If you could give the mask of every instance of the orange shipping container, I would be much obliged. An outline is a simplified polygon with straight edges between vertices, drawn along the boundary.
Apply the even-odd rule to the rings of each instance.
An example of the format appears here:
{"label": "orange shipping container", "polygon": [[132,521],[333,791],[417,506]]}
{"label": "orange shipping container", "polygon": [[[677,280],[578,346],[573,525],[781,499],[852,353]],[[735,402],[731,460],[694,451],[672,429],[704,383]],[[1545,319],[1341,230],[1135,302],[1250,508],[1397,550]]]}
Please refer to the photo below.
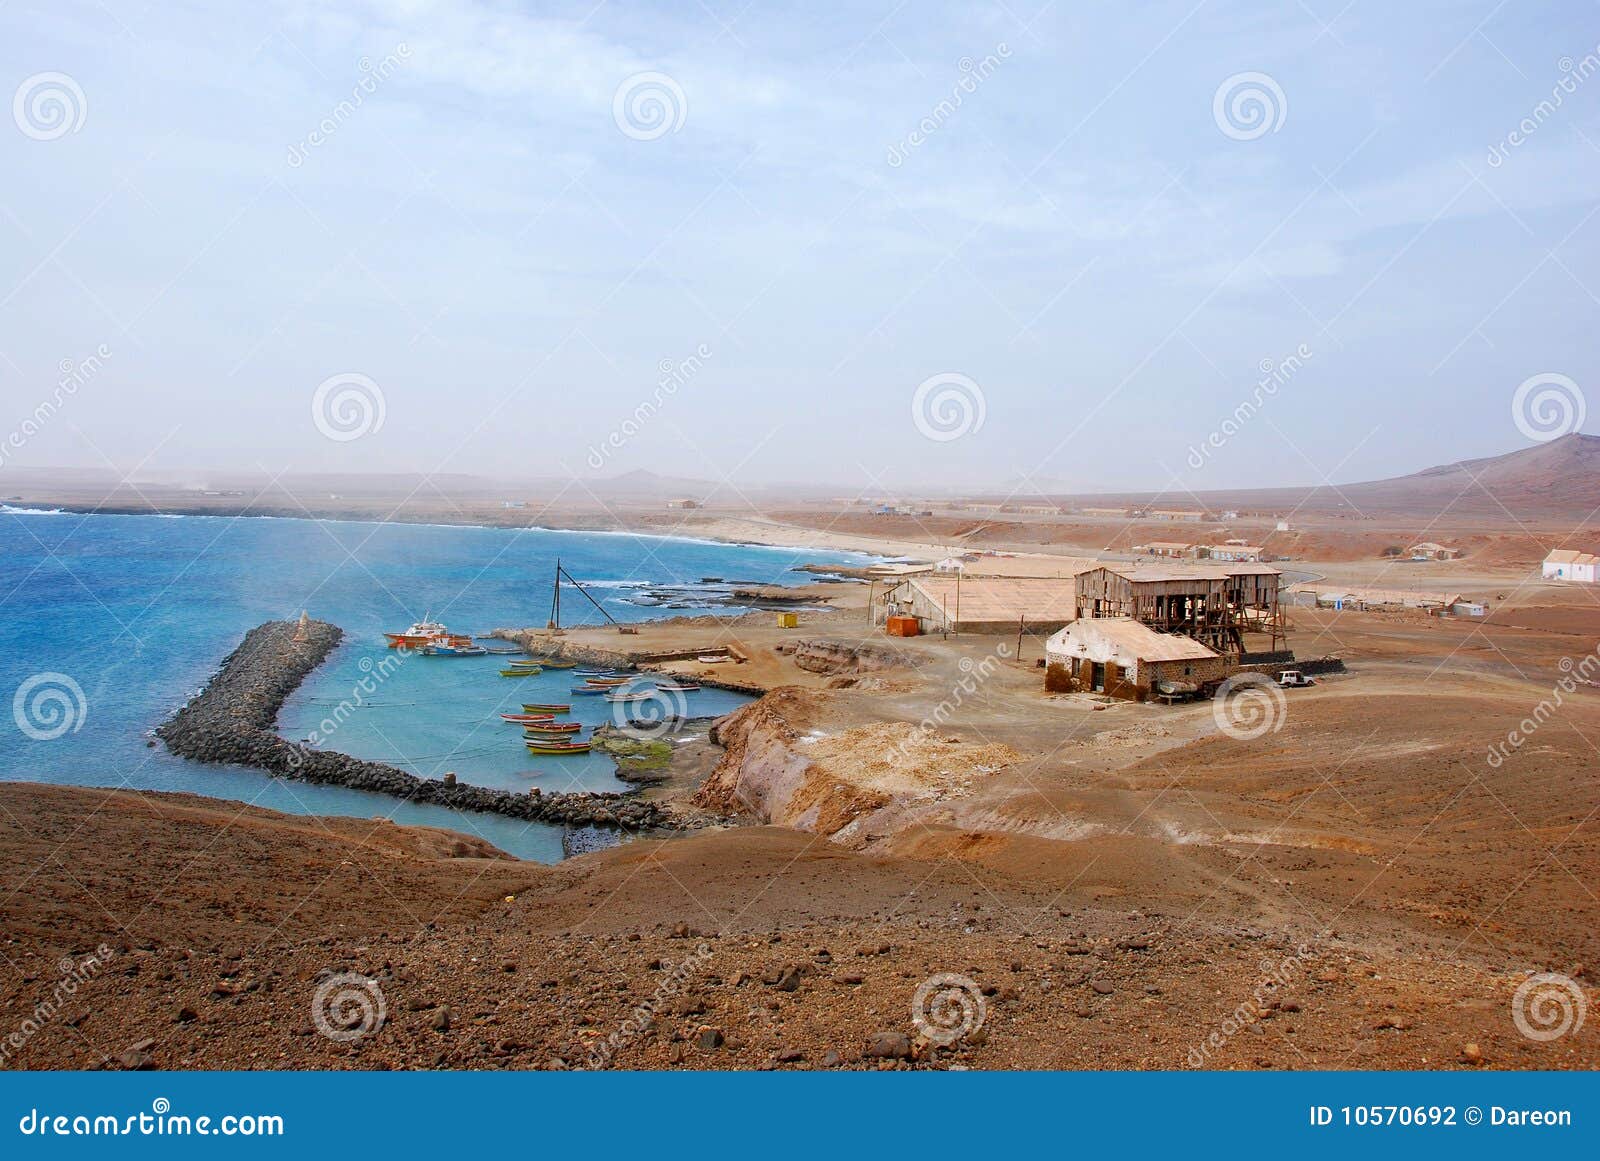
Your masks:
{"label": "orange shipping container", "polygon": [[886,631],[889,636],[912,637],[919,635],[920,631],[919,621],[916,617],[910,616],[896,615],[887,618]]}

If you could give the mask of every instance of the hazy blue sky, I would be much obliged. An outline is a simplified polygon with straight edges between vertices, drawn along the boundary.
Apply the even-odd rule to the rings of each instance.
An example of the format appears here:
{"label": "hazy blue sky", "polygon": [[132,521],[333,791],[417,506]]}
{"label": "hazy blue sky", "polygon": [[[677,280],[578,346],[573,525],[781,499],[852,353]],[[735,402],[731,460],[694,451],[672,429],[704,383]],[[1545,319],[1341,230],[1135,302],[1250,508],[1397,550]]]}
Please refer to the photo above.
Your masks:
{"label": "hazy blue sky", "polygon": [[[1040,475],[1078,489],[1350,481],[1530,444],[1511,414],[1517,385],[1540,373],[1600,384],[1600,74],[1600,8],[1591,3],[1291,2],[844,4],[442,2],[189,4],[12,0],[0,8],[0,79],[13,116],[0,120],[0,437],[58,391],[59,364],[111,352],[4,465],[311,469],[607,473],[634,468],[757,481],[823,479],[852,494],[873,481],[1001,481]],[[312,418],[317,385],[345,373],[367,376],[383,395],[383,426],[352,440],[327,439]],[[983,425],[954,439],[928,439],[912,418],[917,386],[937,375],[965,375],[982,394]],[[1303,365],[1209,456],[1191,452],[1256,392],[1262,361],[1280,363],[1304,347]],[[697,370],[607,456],[589,453],[657,392],[658,367],[705,349]],[[663,73],[667,122],[654,124],[617,92],[637,73]],[[1227,80],[1266,99],[1228,119]]]}

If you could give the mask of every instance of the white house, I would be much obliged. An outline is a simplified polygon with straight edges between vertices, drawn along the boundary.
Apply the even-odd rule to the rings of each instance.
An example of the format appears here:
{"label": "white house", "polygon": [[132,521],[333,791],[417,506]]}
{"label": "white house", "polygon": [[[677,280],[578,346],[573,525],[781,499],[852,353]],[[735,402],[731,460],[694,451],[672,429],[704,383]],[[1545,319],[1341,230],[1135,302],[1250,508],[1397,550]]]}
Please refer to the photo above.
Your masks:
{"label": "white house", "polygon": [[1593,554],[1572,550],[1553,550],[1543,562],[1542,574],[1544,579],[1558,579],[1584,583],[1596,583],[1600,578],[1600,558]]}
{"label": "white house", "polygon": [[1228,661],[1197,641],[1181,635],[1160,633],[1130,618],[1084,618],[1067,625],[1049,638],[1044,649],[1048,666],[1066,671],[1077,691],[1106,693],[1112,696],[1141,701],[1161,692],[1161,682],[1191,692],[1201,683],[1226,677]]}

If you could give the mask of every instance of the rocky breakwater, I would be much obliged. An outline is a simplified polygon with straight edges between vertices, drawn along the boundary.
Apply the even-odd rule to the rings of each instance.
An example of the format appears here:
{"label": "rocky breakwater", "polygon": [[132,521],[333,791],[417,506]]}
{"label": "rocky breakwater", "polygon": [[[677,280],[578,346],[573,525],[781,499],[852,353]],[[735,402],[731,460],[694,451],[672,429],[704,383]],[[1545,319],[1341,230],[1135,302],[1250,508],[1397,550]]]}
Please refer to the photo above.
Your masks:
{"label": "rocky breakwater", "polygon": [[287,741],[275,733],[276,717],[285,700],[342,640],[342,630],[328,622],[268,622],[250,631],[223,663],[206,687],[155,732],[174,754],[198,761],[235,764],[261,769],[277,777],[386,794],[406,801],[495,814],[560,825],[602,826],[634,830],[671,829],[675,825],[659,805],[626,795],[599,793],[542,793],[537,787],[524,795],[460,783],[453,777],[424,779],[387,765]]}

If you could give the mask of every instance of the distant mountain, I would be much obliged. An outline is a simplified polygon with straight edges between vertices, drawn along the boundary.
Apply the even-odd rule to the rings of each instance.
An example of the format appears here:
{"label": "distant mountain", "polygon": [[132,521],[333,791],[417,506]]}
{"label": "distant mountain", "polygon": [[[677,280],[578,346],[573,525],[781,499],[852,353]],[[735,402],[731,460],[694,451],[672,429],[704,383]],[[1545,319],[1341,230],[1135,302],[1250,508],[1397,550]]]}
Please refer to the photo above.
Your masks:
{"label": "distant mountain", "polygon": [[1063,504],[1164,502],[1172,506],[1203,506],[1214,511],[1230,509],[1287,512],[1291,510],[1434,517],[1445,513],[1456,517],[1490,516],[1523,520],[1587,520],[1600,509],[1600,437],[1576,433],[1500,455],[1443,464],[1399,477],[1334,486],[1221,490],[1189,492],[1056,495]]}

